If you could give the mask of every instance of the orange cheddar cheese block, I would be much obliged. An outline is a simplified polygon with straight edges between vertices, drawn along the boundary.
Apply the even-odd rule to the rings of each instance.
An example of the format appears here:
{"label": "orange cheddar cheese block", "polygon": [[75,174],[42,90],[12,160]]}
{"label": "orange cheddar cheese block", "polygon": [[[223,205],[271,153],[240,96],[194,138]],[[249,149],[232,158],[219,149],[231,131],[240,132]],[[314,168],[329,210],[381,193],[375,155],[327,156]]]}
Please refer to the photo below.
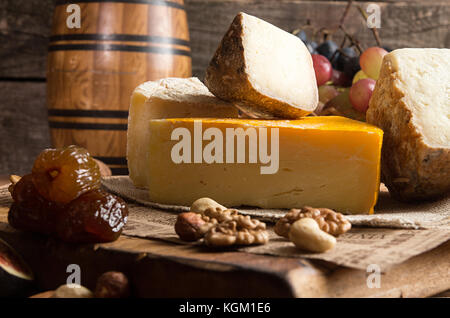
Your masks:
{"label": "orange cheddar cheese block", "polygon": [[292,208],[305,206],[326,207],[345,213],[372,213],[378,196],[380,172],[380,156],[383,134],[382,130],[374,126],[342,117],[307,117],[297,120],[212,119],[204,118],[155,119],[149,121],[149,143],[143,146],[148,152],[148,185],[150,200],[159,203],[190,206],[197,198],[209,197],[230,208],[243,205],[264,208]]}

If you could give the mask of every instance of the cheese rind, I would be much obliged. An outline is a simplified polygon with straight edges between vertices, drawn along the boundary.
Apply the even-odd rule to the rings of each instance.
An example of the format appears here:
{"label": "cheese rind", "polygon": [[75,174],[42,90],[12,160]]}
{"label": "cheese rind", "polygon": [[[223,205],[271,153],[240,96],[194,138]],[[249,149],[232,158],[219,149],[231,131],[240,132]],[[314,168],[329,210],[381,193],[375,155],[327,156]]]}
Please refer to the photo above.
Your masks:
{"label": "cheese rind", "polygon": [[127,141],[127,157],[129,173],[131,179],[137,187],[147,187],[148,154],[146,146],[148,143],[149,137],[148,120],[153,119],[179,117],[210,117],[237,118],[239,114],[239,110],[232,105],[221,100],[213,96],[203,84],[196,78],[168,78],[157,81],[153,81],[144,83],[137,87],[133,93],[131,99],[131,105],[129,111]]}
{"label": "cheese rind", "polygon": [[450,193],[450,49],[400,49],[392,52],[384,57],[380,75],[374,90],[367,113],[367,121],[383,129],[384,135],[382,158],[382,179],[393,196],[400,200],[409,202],[433,199]]}
{"label": "cheese rind", "polygon": [[297,37],[253,16],[240,12],[235,18],[220,44],[206,71],[205,84],[213,94],[220,98],[231,102],[252,117],[261,118],[299,118],[314,111],[318,104],[318,92],[312,60],[311,56],[303,42]]}
{"label": "cheese rind", "polygon": [[[234,119],[180,119],[151,120],[149,125],[150,135],[148,149],[150,154],[148,170],[150,200],[161,203],[190,206],[197,198],[209,197],[227,207],[247,205],[265,208],[292,208],[306,205],[331,208],[344,213],[372,213],[377,197],[379,186],[379,171],[382,131],[374,126],[344,118],[328,116],[330,117],[306,117],[300,120],[278,120],[274,121]],[[246,142],[246,161],[242,163],[212,163],[208,164],[203,161],[199,163],[174,163],[172,155],[172,148],[181,141],[172,140],[172,133],[178,128],[188,129],[192,137],[190,144],[194,150],[194,127],[200,121],[204,132],[211,127],[221,131],[225,139],[227,128],[238,129],[258,128],[278,129],[279,137],[279,167],[275,174],[262,174],[260,167],[266,165],[259,162],[249,164],[249,141]],[[211,139],[206,139],[201,144],[205,150]],[[236,142],[233,147],[235,156],[238,151]],[[224,147],[221,153],[226,158],[226,151]],[[224,145],[230,140],[222,140]]]}

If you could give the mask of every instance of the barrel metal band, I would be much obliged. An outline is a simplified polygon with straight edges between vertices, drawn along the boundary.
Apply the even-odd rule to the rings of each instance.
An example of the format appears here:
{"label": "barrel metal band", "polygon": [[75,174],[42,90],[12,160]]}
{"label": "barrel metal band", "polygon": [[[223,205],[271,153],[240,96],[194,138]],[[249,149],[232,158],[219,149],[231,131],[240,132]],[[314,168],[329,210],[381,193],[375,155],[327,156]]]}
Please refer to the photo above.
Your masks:
{"label": "barrel metal band", "polygon": [[50,51],[84,50],[109,51],[139,52],[150,53],[164,54],[181,55],[191,57],[190,51],[178,49],[161,47],[141,46],[124,45],[112,44],[63,44],[61,45],[50,45],[48,49]]}
{"label": "barrel metal band", "polygon": [[128,118],[128,111],[114,110],[91,110],[83,109],[85,110],[79,109],[48,109],[48,116],[71,117],[86,117],[109,118],[117,118],[124,119]]}
{"label": "barrel metal band", "polygon": [[171,7],[183,10],[185,9],[183,5],[179,3],[171,1],[157,0],[57,0],[55,5],[62,5],[76,3],[108,3],[106,2],[118,3],[141,4],[158,5]]}
{"label": "barrel metal band", "polygon": [[53,121],[49,121],[49,128],[62,129],[87,130],[111,130],[126,131],[127,129],[127,124],[118,124],[96,123],[83,123],[65,122]]}
{"label": "barrel metal band", "polygon": [[126,157],[111,157],[99,156],[95,156],[95,158],[103,162],[108,165],[127,165],[127,161]]}
{"label": "barrel metal band", "polygon": [[145,35],[123,34],[61,34],[59,35],[54,35],[50,37],[50,42],[65,41],[115,41],[136,42],[140,42],[169,44],[173,44],[187,46],[189,47],[190,43],[189,41],[177,38],[169,37],[155,36]]}
{"label": "barrel metal band", "polygon": [[113,175],[128,175],[129,173],[127,166],[127,161],[126,157],[115,157],[97,156],[93,156],[97,159],[108,165]]}
{"label": "barrel metal band", "polygon": [[129,173],[128,168],[124,167],[125,168],[118,168],[110,167],[110,169],[113,175],[128,175]]}

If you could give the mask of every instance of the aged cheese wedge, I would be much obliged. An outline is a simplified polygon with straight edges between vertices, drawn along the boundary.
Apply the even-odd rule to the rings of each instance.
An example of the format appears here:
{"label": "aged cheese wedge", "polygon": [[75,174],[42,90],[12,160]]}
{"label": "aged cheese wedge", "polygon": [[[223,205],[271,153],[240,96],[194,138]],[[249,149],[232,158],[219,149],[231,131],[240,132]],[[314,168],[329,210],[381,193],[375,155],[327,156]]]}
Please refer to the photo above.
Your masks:
{"label": "aged cheese wedge", "polygon": [[450,49],[398,49],[384,56],[381,72],[371,99],[367,115],[367,121],[384,129],[384,140],[382,156],[382,178],[392,195],[403,201],[415,201],[435,198],[450,194]]}
{"label": "aged cheese wedge", "polygon": [[197,198],[209,197],[228,207],[246,205],[268,208],[290,208],[307,206],[332,208],[345,213],[372,213],[377,197],[379,186],[379,172],[382,131],[374,126],[342,117],[307,117],[297,120],[193,119],[172,119],[150,120],[149,126],[150,136],[148,145],[142,145],[150,153],[147,167],[149,195],[150,200],[161,203],[190,206]]}
{"label": "aged cheese wedge", "polygon": [[265,118],[298,118],[313,112],[318,104],[318,91],[311,56],[303,42],[297,37],[253,16],[240,12],[235,18],[219,46],[206,72],[205,84],[213,94],[222,99],[232,102],[252,117]]}
{"label": "aged cheese wedge", "polygon": [[148,151],[147,147],[149,138],[148,120],[153,119],[176,117],[210,117],[233,118],[238,117],[238,109],[232,105],[220,100],[212,95],[204,85],[196,78],[168,78],[157,81],[147,82],[142,84],[136,88],[131,98],[131,105],[129,111],[127,145],[127,155],[129,174],[135,185],[139,187],[147,187],[146,173],[143,173],[148,170]]}

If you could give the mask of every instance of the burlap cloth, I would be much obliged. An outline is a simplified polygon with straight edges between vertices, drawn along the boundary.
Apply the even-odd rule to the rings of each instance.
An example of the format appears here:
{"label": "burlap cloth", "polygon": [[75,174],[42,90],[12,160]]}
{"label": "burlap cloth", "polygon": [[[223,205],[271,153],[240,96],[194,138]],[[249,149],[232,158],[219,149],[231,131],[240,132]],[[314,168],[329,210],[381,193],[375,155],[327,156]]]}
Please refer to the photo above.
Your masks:
{"label": "burlap cloth", "polygon": [[[378,202],[375,208],[375,214],[371,215],[348,215],[347,217],[354,226],[361,226],[391,228],[408,229],[417,229],[446,228],[450,228],[450,196],[442,200],[436,202],[419,204],[407,204],[398,202],[391,198],[386,187],[382,184],[380,191]],[[109,191],[127,199],[148,207],[177,212],[189,211],[189,207],[182,206],[167,205],[149,201],[148,192],[144,189],[136,188],[127,176],[114,176],[103,179],[103,186]],[[241,213],[250,215],[268,221],[275,222],[285,214],[288,210],[270,209],[258,209],[238,208]]]}
{"label": "burlap cloth", "polygon": [[[384,272],[390,267],[434,248],[450,239],[449,212],[449,199],[439,202],[414,206],[405,205],[393,202],[383,191],[376,211],[380,214],[373,216],[348,216],[354,226],[351,231],[338,237],[338,243],[334,249],[325,253],[315,254],[303,252],[295,248],[291,242],[279,237],[272,231],[270,221],[267,226],[270,236],[270,243],[261,246],[239,247],[222,250],[237,250],[249,253],[277,256],[317,259],[334,263],[343,266],[366,270],[368,265],[377,264]],[[187,207],[161,205],[147,201],[147,192],[141,189],[137,189],[133,186],[128,177],[110,177],[103,180],[103,186],[109,191],[119,195],[128,201],[129,213],[128,222],[123,232],[124,235],[149,239],[155,239],[177,244],[186,244],[201,245],[201,242],[193,243],[187,243],[179,240],[174,230],[174,225],[179,211],[188,211]],[[246,209],[241,212],[273,221],[286,212],[281,210]],[[0,207],[9,207],[12,201],[6,186],[0,188]]]}
{"label": "burlap cloth", "polygon": [[[338,243],[334,249],[326,253],[316,254],[302,252],[295,248],[291,242],[279,237],[272,231],[270,223],[275,221],[287,212],[284,210],[252,209],[239,209],[240,212],[269,221],[270,241],[267,245],[235,248],[233,249],[251,253],[290,257],[301,257],[322,260],[349,267],[366,270],[368,265],[376,264],[385,272],[389,267],[434,248],[450,239],[450,198],[438,202],[416,205],[410,205],[399,203],[391,199],[387,190],[383,185],[375,215],[367,215],[347,216],[353,226],[352,230],[338,238]],[[162,240],[178,244],[201,244],[201,242],[195,243],[187,243],[178,239],[173,226],[179,212],[188,211],[190,207],[159,204],[148,200],[148,192],[144,189],[136,188],[128,177],[113,176],[103,179],[103,186],[108,190],[130,201],[130,216],[129,221],[124,231],[125,235]]]}

